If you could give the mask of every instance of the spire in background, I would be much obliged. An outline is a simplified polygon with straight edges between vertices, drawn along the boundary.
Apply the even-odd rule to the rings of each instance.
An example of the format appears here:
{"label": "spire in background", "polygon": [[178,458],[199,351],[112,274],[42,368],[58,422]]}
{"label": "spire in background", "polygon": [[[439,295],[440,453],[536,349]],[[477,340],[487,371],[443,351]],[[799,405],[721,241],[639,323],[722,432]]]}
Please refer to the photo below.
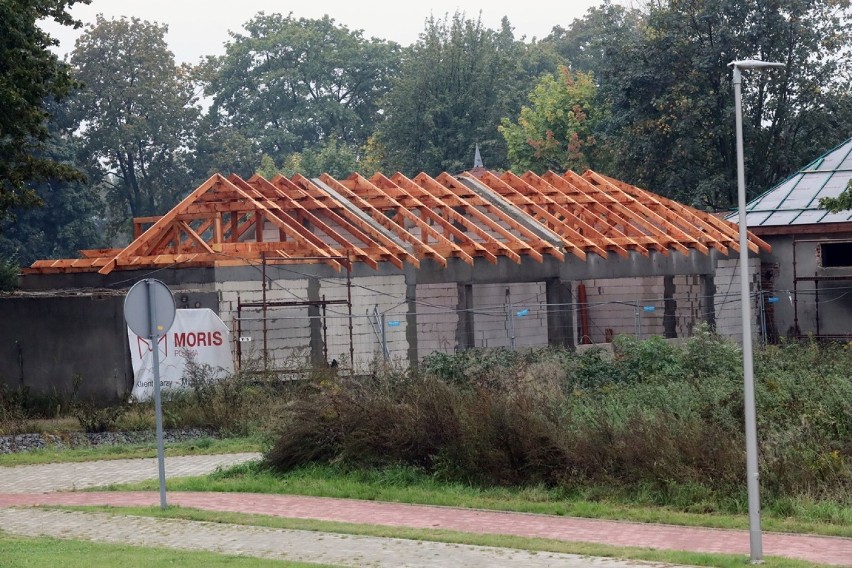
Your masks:
{"label": "spire in background", "polygon": [[475,149],[474,163],[473,168],[475,169],[480,168],[484,168],[483,162],[482,160],[478,143],[477,142]]}

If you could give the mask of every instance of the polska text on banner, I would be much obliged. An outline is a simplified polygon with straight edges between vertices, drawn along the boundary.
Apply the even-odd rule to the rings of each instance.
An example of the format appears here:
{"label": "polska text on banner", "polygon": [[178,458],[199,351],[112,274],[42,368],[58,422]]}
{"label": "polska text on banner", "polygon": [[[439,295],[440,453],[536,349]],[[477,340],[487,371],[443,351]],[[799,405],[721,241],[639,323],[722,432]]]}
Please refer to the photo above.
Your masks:
{"label": "polska text on banner", "polygon": [[[184,377],[188,359],[193,359],[197,365],[209,365],[213,377],[218,378],[234,372],[228,328],[211,309],[178,309],[172,326],[167,333],[159,339],[160,371],[161,388],[165,390],[190,388]],[[153,354],[149,338],[139,337],[128,328],[128,334],[134,378],[132,398],[139,401],[152,399],[154,390],[153,377]]]}

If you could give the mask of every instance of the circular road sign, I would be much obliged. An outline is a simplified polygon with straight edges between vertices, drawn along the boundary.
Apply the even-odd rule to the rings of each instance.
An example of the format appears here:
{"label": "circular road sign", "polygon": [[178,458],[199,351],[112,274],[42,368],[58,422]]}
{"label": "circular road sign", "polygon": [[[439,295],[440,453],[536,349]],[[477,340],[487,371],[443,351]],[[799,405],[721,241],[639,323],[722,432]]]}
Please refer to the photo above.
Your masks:
{"label": "circular road sign", "polygon": [[161,281],[154,279],[145,279],[134,284],[128,292],[124,302],[124,314],[127,324],[134,333],[141,337],[161,336],[167,332],[174,322],[176,310],[173,295],[167,286]]}

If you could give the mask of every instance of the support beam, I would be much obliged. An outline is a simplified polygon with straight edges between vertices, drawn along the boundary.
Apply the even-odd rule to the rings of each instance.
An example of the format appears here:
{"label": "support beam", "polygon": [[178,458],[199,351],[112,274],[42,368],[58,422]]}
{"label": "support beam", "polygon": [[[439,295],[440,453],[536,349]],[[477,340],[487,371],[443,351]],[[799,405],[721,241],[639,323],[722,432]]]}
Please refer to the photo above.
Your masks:
{"label": "support beam", "polygon": [[[313,364],[319,366],[324,366],[327,362],[324,355],[324,350],[320,304],[311,304],[307,306],[308,310],[310,338],[309,342],[310,350],[310,357]],[[319,302],[322,300],[320,292],[320,282],[317,277],[308,278],[307,299],[312,302]]]}
{"label": "support beam", "polygon": [[716,326],[715,303],[715,299],[716,287],[714,281],[714,277],[712,274],[700,275],[700,295],[699,306],[702,320],[708,324],[711,329],[715,330]]}
{"label": "support beam", "polygon": [[676,317],[677,303],[674,297],[676,290],[674,276],[668,275],[663,277],[664,295],[664,314],[663,318],[664,334],[665,338],[677,338],[677,325]]}
{"label": "support beam", "polygon": [[569,282],[563,282],[560,278],[547,279],[545,283],[547,313],[548,345],[570,348],[574,348],[573,325],[573,302],[571,286]]}
{"label": "support beam", "polygon": [[419,361],[418,344],[417,310],[416,293],[416,280],[412,270],[410,274],[406,274],[406,300],[407,304],[406,321],[406,340],[408,345],[407,356],[410,368],[416,369]]}
{"label": "support beam", "polygon": [[457,287],[458,295],[458,302],[457,306],[458,316],[458,320],[456,334],[456,352],[475,347],[473,308],[473,285],[458,283]]}

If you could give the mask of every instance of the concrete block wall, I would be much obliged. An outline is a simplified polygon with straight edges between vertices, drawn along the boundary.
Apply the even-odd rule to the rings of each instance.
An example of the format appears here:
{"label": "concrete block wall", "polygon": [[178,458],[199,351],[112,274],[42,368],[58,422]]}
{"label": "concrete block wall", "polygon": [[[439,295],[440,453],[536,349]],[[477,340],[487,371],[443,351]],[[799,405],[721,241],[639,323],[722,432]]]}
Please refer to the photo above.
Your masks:
{"label": "concrete block wall", "polygon": [[[646,338],[652,335],[664,335],[664,300],[665,294],[664,277],[652,277],[588,280],[584,281],[588,305],[589,327],[589,334],[593,343],[605,343],[608,335],[607,330],[611,330],[613,336],[625,334]],[[656,309],[651,313],[644,310],[644,306],[652,306]],[[574,298],[578,297],[576,290],[579,282],[574,285]],[[579,327],[579,316],[576,320]]]}
{"label": "concrete block wall", "polygon": [[[238,302],[259,302],[263,300],[262,283],[259,279],[248,281],[227,281],[217,283],[220,296],[220,317],[231,330],[233,344],[233,353],[237,356],[237,342],[242,355],[243,364],[252,359],[259,360],[263,357],[263,312],[261,308],[244,308],[237,323]],[[266,338],[270,368],[293,368],[308,360],[310,355],[310,323],[307,306],[267,307],[267,329]],[[282,279],[267,281],[266,302],[281,302],[304,301],[308,298],[308,279],[292,280]],[[240,342],[240,337],[251,340]]]}
{"label": "concrete block wall", "polygon": [[457,311],[458,305],[458,285],[454,283],[443,284],[421,284],[416,287],[417,303],[417,337],[418,359],[436,351],[447,353],[455,353],[457,345],[457,330],[459,319]]}
{"label": "concrete block wall", "polygon": [[515,347],[536,346],[548,345],[547,315],[543,305],[546,303],[545,283],[541,282],[529,283],[487,284],[473,286],[474,326],[474,345],[478,347],[511,347],[509,320],[507,317],[506,296],[508,288],[514,314],[525,309],[529,312],[524,316],[514,315],[512,319],[514,327]]}
{"label": "concrete block wall", "polygon": [[[740,266],[739,258],[718,260],[714,279],[715,291],[715,313],[716,331],[720,334],[731,338],[741,344],[742,336]],[[760,276],[760,258],[750,258],[748,262],[750,289],[752,294],[759,290]],[[751,302],[751,326],[753,339],[758,332],[757,319],[759,314],[755,295]]]}
{"label": "concrete block wall", "polygon": [[[377,305],[379,314],[385,313],[385,334],[388,350],[393,361],[406,360],[408,352],[406,313],[408,309],[406,298],[407,289],[404,275],[352,278],[352,296],[354,365],[357,372],[368,372],[373,362],[382,359],[381,343],[376,334],[380,329],[370,322],[368,314],[372,315]],[[347,315],[347,305],[328,306],[328,357],[339,360],[349,360],[349,319]],[[346,279],[335,280],[325,279],[320,281],[320,295],[324,295],[326,300],[347,300]]]}
{"label": "concrete block wall", "polygon": [[[381,326],[370,323],[376,305],[380,314],[385,313],[385,338],[392,360],[408,358],[408,344],[406,333],[406,287],[404,275],[397,276],[352,278],[352,332],[356,372],[367,372],[375,360],[382,358],[381,342],[376,332],[381,333]],[[267,307],[267,348],[273,368],[292,368],[311,359],[311,322],[308,306]],[[238,302],[261,302],[263,297],[260,280],[220,282],[218,286],[221,298],[220,313],[223,320],[231,328],[236,346],[240,336],[251,339],[240,344],[244,359],[262,357],[263,343],[262,308],[243,308],[238,335],[236,318]],[[327,305],[326,314],[328,360],[336,359],[341,364],[349,360],[349,316],[346,304]],[[309,279],[288,280],[270,280],[266,293],[266,301],[309,301]],[[319,290],[314,299],[324,297],[328,301],[347,301],[346,278],[319,279]]]}
{"label": "concrete block wall", "polygon": [[713,299],[704,296],[706,290],[702,283],[702,277],[698,275],[678,275],[673,278],[674,286],[673,299],[676,303],[675,316],[675,324],[676,336],[680,338],[691,337],[693,328],[699,323],[707,320],[709,304]]}

